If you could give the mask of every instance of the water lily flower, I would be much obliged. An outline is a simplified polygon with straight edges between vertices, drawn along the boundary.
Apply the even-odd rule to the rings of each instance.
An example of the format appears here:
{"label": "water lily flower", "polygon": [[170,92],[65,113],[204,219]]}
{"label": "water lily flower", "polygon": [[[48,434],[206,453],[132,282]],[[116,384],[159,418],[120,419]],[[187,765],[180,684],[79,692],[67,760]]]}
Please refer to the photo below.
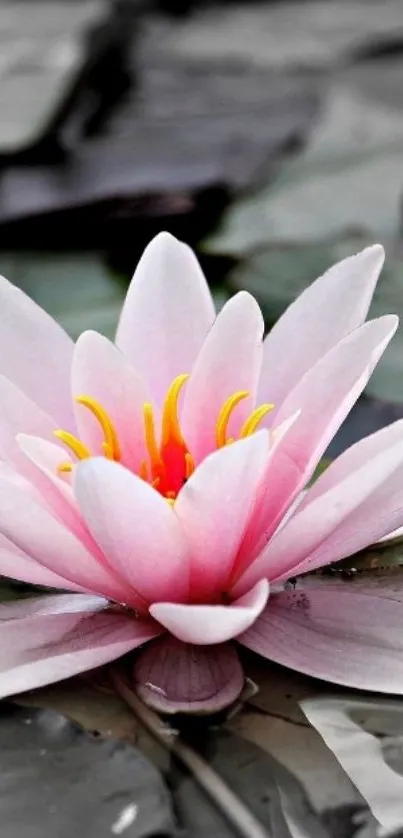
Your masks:
{"label": "water lily flower", "polygon": [[[244,676],[237,650],[238,643],[269,659],[338,684],[393,693],[403,693],[403,589],[395,583],[367,586],[337,585],[306,573],[354,553],[403,524],[403,422],[399,421],[350,447],[306,490],[318,462],[363,389],[397,327],[397,318],[389,315],[364,323],[383,260],[383,249],[377,245],[332,267],[295,301],[263,341],[263,319],[255,299],[244,291],[233,297],[216,316],[206,281],[190,248],[163,233],[145,249],[124,304],[114,344],[95,332],[84,332],[75,345],[56,322],[5,279],[0,283],[0,574],[52,589],[48,594],[0,605],[0,695],[6,696],[90,670],[136,649],[132,678],[140,695],[160,710],[213,711],[232,703],[242,690]],[[298,575],[297,585],[286,582]]]}

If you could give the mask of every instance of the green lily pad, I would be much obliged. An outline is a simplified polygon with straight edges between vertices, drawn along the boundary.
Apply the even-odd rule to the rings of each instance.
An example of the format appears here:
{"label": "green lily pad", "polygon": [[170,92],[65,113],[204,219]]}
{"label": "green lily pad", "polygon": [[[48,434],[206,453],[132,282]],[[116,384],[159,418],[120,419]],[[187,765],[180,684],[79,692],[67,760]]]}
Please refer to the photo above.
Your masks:
{"label": "green lily pad", "polygon": [[102,333],[111,338],[114,334],[125,293],[124,285],[106,267],[100,256],[95,253],[28,253],[18,254],[0,253],[0,272],[15,284],[20,287],[58,321],[74,339],[84,330],[93,329]]}

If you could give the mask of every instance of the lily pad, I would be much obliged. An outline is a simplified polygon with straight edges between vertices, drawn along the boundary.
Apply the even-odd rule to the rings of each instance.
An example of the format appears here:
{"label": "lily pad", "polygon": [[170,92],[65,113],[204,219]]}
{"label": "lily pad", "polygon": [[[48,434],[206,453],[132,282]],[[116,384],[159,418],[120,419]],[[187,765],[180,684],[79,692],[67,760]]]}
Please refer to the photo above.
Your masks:
{"label": "lily pad", "polygon": [[17,254],[0,252],[0,272],[15,284],[20,287],[58,321],[74,339],[84,330],[93,329],[113,338],[125,292],[124,285],[108,270],[100,256],[95,253],[34,253],[30,252]]}
{"label": "lily pad", "polygon": [[383,0],[382,6],[375,2],[364,0],[351,0],[347,3],[335,3],[330,0],[311,0],[303,2],[261,3],[248,0],[247,4],[231,4],[229,8],[222,8],[222,4],[211,4],[213,8],[204,8],[205,4],[200,3],[201,11],[174,27],[158,24],[162,49],[171,47],[174,42],[177,50],[186,56],[219,60],[224,56],[228,60],[275,68],[294,67],[328,67],[359,50],[376,42],[387,43],[390,38],[395,42],[399,34],[403,39],[403,25],[399,0]]}
{"label": "lily pad", "polygon": [[52,711],[20,708],[2,704],[0,716],[0,767],[2,779],[0,794],[0,814],[3,832],[9,838],[59,838],[71,838],[72,834],[84,834],[90,838],[104,838],[124,834],[125,838],[142,838],[153,834],[172,836],[175,830],[169,795],[156,769],[134,747],[113,741],[104,741],[90,736],[59,714]]}
{"label": "lily pad", "polygon": [[246,195],[234,203],[225,217],[221,228],[205,245],[210,252],[240,257],[259,246],[306,243],[342,238],[358,232],[375,239],[395,236],[399,233],[401,196],[403,189],[403,176],[400,163],[403,147],[403,121],[400,103],[400,93],[403,76],[403,61],[400,56],[381,62],[368,62],[336,72],[326,83],[322,91],[324,101],[320,116],[311,132],[306,148],[291,161],[286,160],[274,181],[263,181],[260,189],[253,194]]}

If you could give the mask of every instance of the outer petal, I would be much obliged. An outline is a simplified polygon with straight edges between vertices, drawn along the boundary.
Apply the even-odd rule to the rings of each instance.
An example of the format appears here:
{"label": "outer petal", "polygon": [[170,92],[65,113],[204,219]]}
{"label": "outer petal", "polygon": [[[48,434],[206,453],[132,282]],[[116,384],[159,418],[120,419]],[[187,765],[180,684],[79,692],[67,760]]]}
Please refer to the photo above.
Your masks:
{"label": "outer petal", "polygon": [[5,480],[0,480],[0,532],[20,549],[46,568],[81,587],[120,602],[130,602],[137,608],[138,601],[134,592],[115,575],[106,564],[101,564],[74,535],[45,509],[33,500],[22,490]]}
{"label": "outer petal", "polygon": [[49,439],[53,439],[53,432],[57,427],[54,419],[48,415],[10,381],[0,375],[0,457],[22,474],[30,478],[32,474],[32,468],[26,458],[22,453],[16,441],[16,437],[20,432]]}
{"label": "outer petal", "polygon": [[102,564],[105,560],[100,549],[92,537],[83,519],[70,483],[58,475],[58,468],[62,462],[70,461],[70,457],[65,455],[64,449],[60,446],[38,438],[20,434],[17,438],[17,442],[21,450],[35,467],[31,476],[37,491],[50,510],[85,546]]}
{"label": "outer petal", "polygon": [[255,503],[260,482],[265,470],[269,451],[269,440],[267,431],[260,431],[249,438],[235,443],[212,454],[202,462],[180,492],[174,508],[186,535],[191,557],[191,597],[199,601],[208,601],[226,590],[226,583]]}
{"label": "outer petal", "polygon": [[0,696],[3,697],[52,683],[104,664],[117,658],[156,636],[158,629],[152,621],[140,620],[104,610],[88,613],[88,606],[85,601],[83,613],[69,609],[67,613],[50,613],[9,620],[0,624],[1,641],[0,654]]}
{"label": "outer petal", "polygon": [[54,320],[19,289],[0,276],[0,300],[1,322],[0,355],[0,372],[11,381],[46,412],[53,416],[64,427],[74,427],[69,384],[73,342],[64,331]]}
{"label": "outer petal", "polygon": [[277,417],[277,422],[283,421],[300,409],[300,416],[287,433],[270,461],[266,479],[266,490],[262,495],[253,523],[253,533],[261,535],[248,545],[248,552],[251,559],[261,551],[277,528],[282,518],[297,496],[310,479],[317,464],[329,443],[362,391],[374,368],[394,333],[398,322],[394,316],[387,316],[365,324],[348,336],[335,347],[310,370],[306,374],[282,405]]}
{"label": "outer petal", "polygon": [[219,413],[226,399],[237,391],[244,390],[251,394],[251,398],[246,399],[239,404],[229,425],[229,436],[236,436],[242,424],[254,405],[256,389],[260,372],[264,323],[260,309],[253,297],[246,292],[240,292],[227,302],[218,315],[200,353],[190,379],[186,386],[182,419],[184,435],[192,454],[198,462],[205,456],[216,448],[215,431]]}
{"label": "outer petal", "polygon": [[88,612],[93,613],[104,610],[108,604],[106,599],[94,595],[80,594],[59,594],[35,596],[10,602],[0,603],[0,624],[12,620],[18,620],[48,615],[77,613],[82,614]]}
{"label": "outer petal", "polygon": [[[239,587],[241,591],[263,575],[275,580],[306,572],[353,554],[400,525],[403,520],[403,421],[383,432],[384,447],[378,454],[351,474],[332,484],[332,474],[326,478],[324,492],[318,495],[315,487],[316,498],[309,504],[309,491],[299,508],[284,528],[279,532],[246,574]],[[340,467],[340,472],[347,470],[348,455],[347,451],[343,457],[345,464]],[[352,461],[358,460],[358,452],[353,450]],[[395,440],[400,429],[400,439]],[[364,442],[364,449],[370,447]]]}
{"label": "outer petal", "polygon": [[123,308],[116,336],[116,344],[127,356],[139,372],[147,376],[147,381],[154,400],[161,404],[168,388],[177,375],[190,372],[209,329],[215,319],[215,310],[207,284],[196,258],[188,246],[176,240],[167,233],[161,233],[147,247],[138,265]]}
{"label": "outer petal", "polygon": [[0,573],[1,575],[31,584],[74,591],[82,591],[83,589],[78,585],[65,579],[42,565],[23,551],[3,535],[0,533]]}
{"label": "outer petal", "polygon": [[349,333],[362,324],[366,317],[377,280],[384,261],[384,251],[382,245],[374,245],[351,257],[347,258],[335,265],[306,289],[287,310],[269,333],[264,343],[262,371],[259,386],[258,401],[273,401],[278,408],[300,379],[316,362]]}
{"label": "outer petal", "polygon": [[84,462],[76,469],[75,490],[82,512],[95,539],[115,569],[148,603],[164,599],[171,599],[178,602],[186,600],[189,590],[189,564],[186,541],[178,520],[164,498],[149,485],[118,464],[102,458],[95,458]]}
{"label": "outer petal", "polygon": [[[149,400],[143,382],[134,370],[127,358],[106,338],[95,332],[87,331],[80,336],[75,347],[72,369],[72,384],[73,396],[88,395],[97,400],[107,412],[115,427],[118,435],[122,463],[134,471],[138,470],[141,462],[146,456],[144,436],[143,404]],[[98,422],[88,409],[76,403],[75,410],[79,435],[94,455],[103,454],[102,445],[104,437]]]}
{"label": "outer petal", "polygon": [[235,637],[252,625],[264,608],[269,594],[269,586],[266,580],[261,580],[253,589],[229,606],[215,605],[182,605],[166,602],[160,602],[150,606],[150,614],[176,637],[184,642],[199,645],[206,645],[222,643]]}
{"label": "outer petal", "polygon": [[355,592],[353,585],[347,585],[344,591],[325,584],[312,588],[307,584],[299,590],[273,595],[267,608],[253,627],[239,638],[239,642],[256,652],[279,663],[318,678],[352,687],[389,693],[403,693],[403,589],[399,599],[389,599],[386,591],[380,596]]}
{"label": "outer petal", "polygon": [[162,713],[211,713],[220,711],[234,702],[242,691],[244,683],[244,674],[237,654],[233,645],[227,644],[206,647],[183,644],[174,637],[164,636],[151,644],[136,657],[134,668],[134,678],[138,695],[150,706]]}

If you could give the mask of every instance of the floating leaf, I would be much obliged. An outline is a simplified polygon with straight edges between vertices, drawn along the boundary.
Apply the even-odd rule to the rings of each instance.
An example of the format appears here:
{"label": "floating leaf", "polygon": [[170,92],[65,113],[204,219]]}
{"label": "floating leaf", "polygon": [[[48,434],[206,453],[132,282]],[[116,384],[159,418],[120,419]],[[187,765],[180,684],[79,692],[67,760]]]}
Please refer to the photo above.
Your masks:
{"label": "floating leaf", "polygon": [[59,714],[52,711],[21,708],[3,704],[0,713],[0,769],[2,778],[0,792],[0,816],[3,834],[10,838],[62,838],[70,838],[74,834],[82,834],[90,838],[104,838],[124,834],[125,838],[141,838],[155,834],[170,836],[174,834],[174,822],[168,793],[156,769],[134,747],[113,741],[104,741],[90,736]]}

